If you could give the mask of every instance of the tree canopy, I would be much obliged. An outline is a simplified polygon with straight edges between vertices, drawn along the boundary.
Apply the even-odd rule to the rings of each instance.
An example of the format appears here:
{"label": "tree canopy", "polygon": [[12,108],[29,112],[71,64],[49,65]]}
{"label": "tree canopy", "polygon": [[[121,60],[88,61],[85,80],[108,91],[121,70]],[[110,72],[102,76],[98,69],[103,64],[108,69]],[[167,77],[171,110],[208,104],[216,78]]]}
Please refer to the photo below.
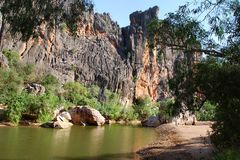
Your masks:
{"label": "tree canopy", "polygon": [[205,101],[209,101],[213,104],[217,106],[215,118],[216,122],[213,127],[213,141],[219,148],[232,147],[239,147],[240,132],[238,122],[240,114],[240,69],[240,2],[237,0],[200,0],[179,7],[178,11],[174,13],[169,13],[165,19],[161,20],[156,19],[148,25],[149,33],[149,43],[151,47],[161,46],[162,49],[169,47],[174,50],[178,50],[185,54],[191,54],[202,53],[205,58],[202,58],[197,65],[189,66],[187,60],[180,63],[176,63],[176,76],[171,79],[169,83],[172,90],[175,96],[175,107],[178,109],[186,105],[189,110],[195,111],[201,108]]}
{"label": "tree canopy", "polygon": [[[83,11],[92,10],[93,8],[93,4],[91,0],[74,0],[70,1],[56,0],[1,0],[1,6],[0,11],[2,15],[2,26],[7,23],[8,23],[10,27],[10,31],[14,36],[17,32],[22,34],[22,40],[26,40],[30,37],[38,34],[37,30],[40,25],[46,22],[52,27],[62,21],[66,21],[67,15],[72,15],[80,17]],[[67,9],[65,4],[69,5]]]}

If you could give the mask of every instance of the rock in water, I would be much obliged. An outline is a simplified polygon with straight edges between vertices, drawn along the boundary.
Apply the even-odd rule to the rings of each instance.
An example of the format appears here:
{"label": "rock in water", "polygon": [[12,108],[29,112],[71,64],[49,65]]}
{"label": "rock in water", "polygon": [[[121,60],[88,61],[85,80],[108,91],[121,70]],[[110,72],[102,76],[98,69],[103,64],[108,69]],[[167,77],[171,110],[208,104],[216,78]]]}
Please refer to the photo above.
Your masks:
{"label": "rock in water", "polygon": [[69,122],[65,121],[62,121],[60,120],[53,123],[53,128],[60,129],[65,129],[71,127],[73,124]]}
{"label": "rock in water", "polygon": [[60,113],[61,114],[57,117],[62,117],[69,122],[70,120],[71,122],[71,116],[69,112],[64,112]]}
{"label": "rock in water", "polygon": [[50,128],[63,129],[71,127],[74,124],[70,123],[71,117],[69,113],[64,111],[65,112],[60,113],[56,118],[55,117],[53,121],[49,122],[46,123],[41,125],[43,128]]}
{"label": "rock in water", "polygon": [[79,125],[85,124],[90,125],[97,125],[97,126],[105,124],[105,119],[100,113],[100,112],[95,109],[92,108],[87,106],[78,106],[70,110],[69,111],[73,123]]}

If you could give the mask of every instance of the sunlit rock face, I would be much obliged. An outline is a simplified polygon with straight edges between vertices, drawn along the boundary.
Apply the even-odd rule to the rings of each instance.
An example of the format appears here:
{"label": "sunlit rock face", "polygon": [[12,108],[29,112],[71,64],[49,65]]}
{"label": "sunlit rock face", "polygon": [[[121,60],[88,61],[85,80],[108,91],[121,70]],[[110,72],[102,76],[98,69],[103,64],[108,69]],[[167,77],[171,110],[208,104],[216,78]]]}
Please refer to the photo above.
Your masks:
{"label": "sunlit rock face", "polygon": [[[130,15],[130,25],[121,29],[116,22],[112,21],[110,15],[106,13],[101,14],[91,11],[83,13],[77,25],[77,33],[73,35],[64,23],[60,24],[53,29],[49,29],[48,24],[42,24],[39,28],[39,37],[31,38],[26,42],[19,40],[20,35],[15,38],[11,37],[10,33],[5,30],[4,32],[2,49],[9,49],[18,51],[23,62],[35,64],[40,72],[49,72],[56,76],[62,82],[75,81],[79,81],[87,85],[95,84],[103,88],[107,88],[115,92],[120,93],[122,103],[126,104],[130,104],[134,98],[143,97],[147,96],[154,100],[164,99],[171,96],[168,86],[168,81],[174,74],[174,67],[176,60],[181,60],[185,56],[167,49],[159,61],[157,49],[151,49],[148,47],[147,34],[147,24],[157,17],[159,11],[159,7],[155,7],[143,12],[139,11],[135,12]],[[70,4],[65,4],[66,8]]]}

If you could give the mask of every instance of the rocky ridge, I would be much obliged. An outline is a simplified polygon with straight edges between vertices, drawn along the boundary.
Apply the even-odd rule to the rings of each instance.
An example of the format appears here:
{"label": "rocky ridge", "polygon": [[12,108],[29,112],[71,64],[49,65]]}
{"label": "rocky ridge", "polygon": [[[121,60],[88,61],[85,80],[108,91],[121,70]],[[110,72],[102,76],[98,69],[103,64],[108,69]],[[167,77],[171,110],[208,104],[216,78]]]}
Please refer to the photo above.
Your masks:
{"label": "rocky ridge", "polygon": [[[138,11],[131,14],[130,19],[131,22],[129,26],[122,28],[115,22],[111,20],[110,15],[106,13],[101,14],[90,11],[83,14],[81,21],[78,22],[77,32],[75,37],[63,23],[53,29],[48,29],[48,25],[44,24],[39,27],[39,37],[35,38],[30,38],[27,42],[19,41],[19,37],[13,39],[8,31],[4,32],[2,49],[17,50],[21,56],[21,60],[26,63],[35,64],[39,71],[49,72],[56,76],[61,82],[74,81],[79,81],[87,85],[96,84],[103,90],[107,88],[122,95],[122,103],[127,105],[131,103],[134,98],[149,96],[153,100],[163,99],[171,96],[168,86],[168,80],[175,74],[174,70],[176,62],[186,59],[186,55],[165,48],[165,52],[161,54],[161,59],[158,58],[158,48],[152,49],[148,48],[147,29],[147,24],[157,17],[159,11],[159,7],[153,7],[144,12]],[[5,58],[0,53],[0,65],[6,65]]]}

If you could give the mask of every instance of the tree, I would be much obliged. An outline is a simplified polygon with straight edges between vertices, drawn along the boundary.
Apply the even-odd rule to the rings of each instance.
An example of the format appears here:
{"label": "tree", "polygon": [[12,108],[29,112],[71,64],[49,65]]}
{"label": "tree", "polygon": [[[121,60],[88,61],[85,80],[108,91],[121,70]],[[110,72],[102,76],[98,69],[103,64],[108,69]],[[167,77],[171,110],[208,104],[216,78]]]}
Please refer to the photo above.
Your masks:
{"label": "tree", "polygon": [[240,80],[240,47],[240,2],[237,0],[204,0],[192,2],[180,7],[176,13],[169,13],[167,17],[163,20],[155,20],[149,24],[149,41],[150,47],[160,46],[163,50],[166,47],[180,51],[184,54],[193,54],[200,53],[204,54],[206,58],[196,65],[191,67],[185,62],[179,63],[177,70],[177,74],[170,82],[170,86],[174,93],[176,98],[175,103],[176,108],[182,108],[182,104],[186,104],[189,109],[194,111],[202,107],[205,101],[209,101],[217,106],[216,113],[216,122],[213,127],[213,141],[219,148],[232,147],[239,147],[240,130],[239,129],[238,121],[240,113],[240,92],[239,88]]}
{"label": "tree", "polygon": [[[26,40],[33,36],[38,36],[39,32],[38,33],[38,28],[42,23],[47,23],[50,28],[52,28],[56,25],[63,21],[66,21],[66,15],[73,14],[65,6],[66,4],[69,5],[71,11],[74,8],[75,13],[79,14],[76,16],[80,17],[83,11],[92,10],[93,8],[93,4],[91,0],[75,0],[67,2],[60,0],[1,0],[1,7],[0,11],[2,14],[2,21],[0,35],[0,45],[1,43],[6,24],[9,24],[9,29],[12,35],[15,35],[20,32],[22,36],[22,40]],[[76,24],[76,21],[72,22]]]}

